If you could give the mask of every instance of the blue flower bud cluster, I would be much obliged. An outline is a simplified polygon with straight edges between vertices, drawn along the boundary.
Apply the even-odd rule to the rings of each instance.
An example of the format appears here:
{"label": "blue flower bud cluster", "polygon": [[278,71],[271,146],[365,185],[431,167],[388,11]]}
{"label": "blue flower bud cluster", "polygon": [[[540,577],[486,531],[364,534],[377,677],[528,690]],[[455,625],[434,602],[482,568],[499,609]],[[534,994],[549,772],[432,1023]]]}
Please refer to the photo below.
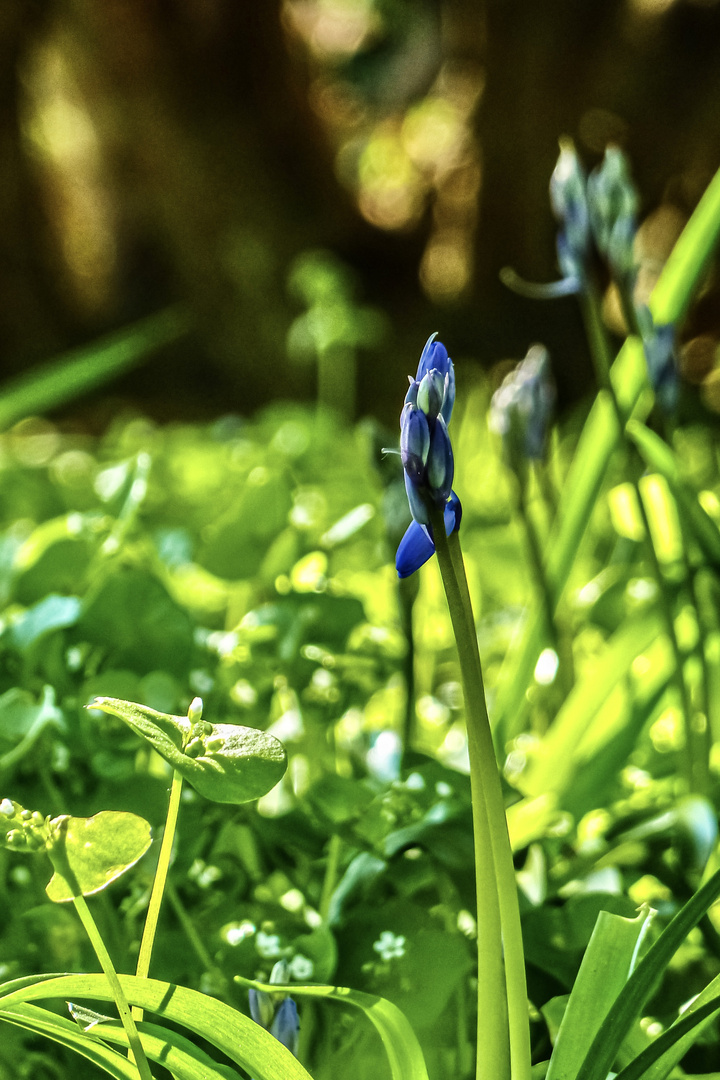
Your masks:
{"label": "blue flower bud cluster", "polygon": [[[249,1006],[252,1019],[267,1030],[294,1055],[297,1056],[299,1037],[299,1022],[296,1002],[291,997],[282,994],[274,995],[252,988],[248,990]],[[289,968],[286,960],[282,960],[274,965],[270,978],[270,984],[285,984],[289,978]],[[275,1004],[278,997],[282,997],[279,1004]]]}
{"label": "blue flower bud cluster", "polygon": [[563,139],[560,156],[550,182],[551,205],[560,225],[557,240],[558,260],[565,281],[574,283],[577,291],[583,289],[594,252],[607,262],[613,276],[620,286],[632,286],[636,269],[633,248],[635,237],[638,199],[623,152],[618,147],[608,146],[602,164],[587,177],[571,141]]}
{"label": "blue flower bud cluster", "polygon": [[461,512],[459,500],[452,490],[454,474],[454,460],[448,429],[455,399],[455,382],[454,367],[444,345],[437,341],[435,333],[428,340],[421,355],[415,379],[411,378],[400,420],[401,435],[400,446],[407,495],[413,520],[398,548],[396,567],[400,577],[407,577],[420,567],[435,551],[430,522],[432,508],[443,511],[448,535],[459,527]]}
{"label": "blue flower bud cluster", "polygon": [[[597,255],[605,261],[628,306],[633,307],[632,297],[637,269],[634,247],[637,222],[638,197],[630,176],[626,157],[618,147],[608,146],[603,161],[587,178],[572,143],[565,139],[550,185],[551,204],[560,224],[557,240],[558,258],[564,281],[545,288],[545,295],[561,295],[586,289],[593,256]],[[648,311],[635,311],[643,342],[650,381],[660,406],[667,414],[675,411],[679,393],[678,373],[674,355],[674,330],[671,326],[655,327]]]}
{"label": "blue flower bud cluster", "polygon": [[492,398],[489,419],[490,429],[500,436],[511,464],[518,464],[518,455],[531,460],[542,460],[545,455],[547,436],[554,409],[556,395],[547,348],[541,345],[532,345],[528,351],[526,358],[510,372]]}

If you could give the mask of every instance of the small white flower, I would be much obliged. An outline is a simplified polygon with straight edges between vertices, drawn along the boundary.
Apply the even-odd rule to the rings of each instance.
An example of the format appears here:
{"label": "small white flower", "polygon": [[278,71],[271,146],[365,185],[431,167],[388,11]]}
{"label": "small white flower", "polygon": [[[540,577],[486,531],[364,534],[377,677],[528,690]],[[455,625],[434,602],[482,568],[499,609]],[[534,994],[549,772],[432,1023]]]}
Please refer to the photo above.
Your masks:
{"label": "small white flower", "polygon": [[0,804],[0,813],[8,817],[13,817],[15,812],[14,807],[12,801],[8,798],[4,798]]}
{"label": "small white flower", "polygon": [[380,954],[381,959],[385,961],[404,956],[406,939],[404,936],[397,936],[390,931],[383,931],[380,936],[379,940],[373,944],[373,949]]}
{"label": "small white flower", "polygon": [[256,947],[260,956],[265,959],[275,959],[281,955],[280,936],[267,934],[263,931],[259,931],[256,936]]}
{"label": "small white flower", "polygon": [[297,954],[290,963],[289,967],[289,971],[294,981],[303,982],[313,977],[314,965],[310,959],[301,954]]}

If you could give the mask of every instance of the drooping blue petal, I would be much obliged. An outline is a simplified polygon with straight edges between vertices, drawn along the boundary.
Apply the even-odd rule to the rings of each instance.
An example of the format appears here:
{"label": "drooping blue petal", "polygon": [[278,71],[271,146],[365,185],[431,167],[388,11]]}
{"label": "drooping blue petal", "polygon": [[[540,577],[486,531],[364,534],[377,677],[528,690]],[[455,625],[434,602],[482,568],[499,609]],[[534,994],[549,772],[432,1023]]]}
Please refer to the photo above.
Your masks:
{"label": "drooping blue petal", "polygon": [[444,520],[447,537],[449,536],[460,527],[462,516],[462,506],[459,498],[453,490],[444,510]]}
{"label": "drooping blue petal", "polygon": [[270,1033],[289,1050],[296,1057],[299,1038],[299,1022],[296,1003],[291,997],[286,997],[278,1008],[270,1029]]}
{"label": "drooping blue petal", "polygon": [[[396,556],[396,569],[400,578],[408,577],[428,561],[435,552],[435,545],[428,527],[413,520],[408,528],[399,545]],[[450,535],[459,528],[462,516],[462,508],[459,498],[453,490],[444,510],[444,520],[446,535]]]}
{"label": "drooping blue petal", "polygon": [[405,578],[411,575],[430,559],[435,551],[435,545],[429,535],[427,527],[413,520],[404,535],[399,545],[396,556],[396,567],[399,578]]}

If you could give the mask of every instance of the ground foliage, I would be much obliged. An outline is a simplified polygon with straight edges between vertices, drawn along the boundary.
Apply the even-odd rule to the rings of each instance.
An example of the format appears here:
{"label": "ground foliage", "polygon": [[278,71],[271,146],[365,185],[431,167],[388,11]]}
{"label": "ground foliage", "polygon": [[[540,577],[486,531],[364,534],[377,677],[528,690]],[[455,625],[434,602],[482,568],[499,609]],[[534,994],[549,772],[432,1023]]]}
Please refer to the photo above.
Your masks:
{"label": "ground foliage", "polygon": [[[350,429],[328,413],[285,403],[249,421],[229,416],[206,426],[156,426],[139,416],[119,418],[101,440],[59,435],[49,424],[24,424],[2,437],[1,495],[0,773],[3,793],[49,815],[131,809],[162,830],[169,782],[168,766],[116,718],[84,707],[99,694],[181,714],[199,694],[208,720],[266,729],[282,740],[291,761],[284,781],[258,803],[232,807],[206,802],[186,787],[152,975],[212,994],[247,1012],[246,994],[232,976],[265,979],[283,956],[297,982],[330,982],[382,995],[400,1006],[420,1038],[431,1077],[471,1075],[473,1058],[474,911],[471,821],[461,694],[450,625],[435,563],[399,584],[392,565],[394,546],[407,521],[399,459],[380,451],[397,440],[368,421]],[[461,367],[455,438],[456,484],[464,502],[463,538],[497,738],[519,875],[535,1061],[545,1060],[599,911],[633,917],[644,902],[658,909],[658,928],[687,900],[715,859],[718,714],[703,703],[703,679],[717,686],[720,638],[715,614],[718,588],[713,567],[683,563],[680,522],[665,479],[651,471],[651,521],[706,753],[706,769],[688,773],[688,751],[652,574],[626,480],[627,458],[618,451],[586,527],[547,647],[509,715],[503,661],[539,597],[527,560],[527,524],[546,538],[575,448],[580,416],[554,433],[551,460],[529,479],[526,523],[518,514],[517,485],[486,422],[490,386],[477,373]],[[97,970],[75,913],[47,901],[45,868],[22,854],[0,851],[0,954],[4,979],[51,971]],[[315,1075],[385,1076],[387,1059],[373,1030],[330,1003],[303,1002],[300,1057]],[[720,971],[720,939],[711,915],[686,939],[632,1036],[636,1050]],[[95,903],[96,916],[119,971],[132,971],[152,872],[151,854]],[[0,1052],[2,1077],[85,1075],[88,1067],[25,1032],[7,1027]],[[720,505],[714,434],[695,423],[675,434],[679,466],[714,524]],[[684,1062],[690,1072],[705,1073],[716,1064],[717,1032],[711,1023]]]}

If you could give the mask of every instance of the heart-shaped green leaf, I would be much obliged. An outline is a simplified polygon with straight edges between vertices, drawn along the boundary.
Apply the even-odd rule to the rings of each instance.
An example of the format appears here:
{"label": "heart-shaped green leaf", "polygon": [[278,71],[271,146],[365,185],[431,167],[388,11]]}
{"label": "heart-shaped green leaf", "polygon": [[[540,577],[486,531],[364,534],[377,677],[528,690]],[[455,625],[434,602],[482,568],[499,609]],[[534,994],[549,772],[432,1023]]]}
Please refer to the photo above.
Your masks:
{"label": "heart-shaped green leaf", "polygon": [[53,902],[67,902],[79,895],[87,896],[100,891],[134,865],[150,846],[152,837],[150,825],[142,817],[126,812],[103,811],[90,818],[77,818],[64,815],[50,822],[51,836],[47,850],[55,872],[45,891]]}
{"label": "heart-shaped green leaf", "polygon": [[118,716],[143,738],[202,795],[211,801],[237,804],[253,800],[267,793],[283,776],[287,766],[286,752],[278,740],[262,731],[237,725],[211,723],[204,721],[194,724],[188,718],[158,712],[143,705],[112,698],[101,697],[94,700],[90,707]]}

